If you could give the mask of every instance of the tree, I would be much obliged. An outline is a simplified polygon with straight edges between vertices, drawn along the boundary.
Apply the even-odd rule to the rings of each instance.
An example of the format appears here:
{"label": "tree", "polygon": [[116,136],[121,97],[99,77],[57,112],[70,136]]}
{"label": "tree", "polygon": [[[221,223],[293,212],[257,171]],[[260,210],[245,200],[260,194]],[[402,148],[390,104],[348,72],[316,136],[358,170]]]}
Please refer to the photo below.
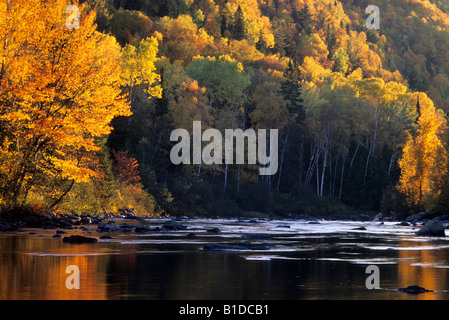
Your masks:
{"label": "tree", "polygon": [[217,58],[213,57],[198,57],[194,58],[191,64],[186,69],[188,75],[192,78],[198,81],[199,85],[207,88],[207,94],[211,104],[215,107],[219,109],[226,107],[233,106],[234,111],[245,102],[246,98],[245,89],[250,85],[250,76],[245,72],[242,64],[234,59],[227,55],[223,55]]}
{"label": "tree", "polygon": [[150,36],[151,28],[152,30],[153,22],[145,15],[139,11],[135,11],[119,9],[113,13],[109,23],[112,34],[116,37],[118,42],[123,46],[129,44],[133,44],[137,42]]}
{"label": "tree", "polygon": [[335,63],[334,67],[334,71],[342,73],[344,75],[346,75],[349,65],[348,67],[349,58],[347,54],[343,48],[338,48],[334,54],[332,58],[332,59]]}
{"label": "tree", "polygon": [[239,5],[234,15],[232,32],[233,34],[234,39],[239,40],[239,41],[244,39],[245,37],[245,21],[243,12],[241,6]]}
{"label": "tree", "polygon": [[118,151],[112,150],[112,154],[114,158],[113,168],[113,172],[117,180],[126,184],[135,184],[141,181],[139,174],[138,166],[139,167],[138,163],[136,159],[128,156],[128,151],[124,151],[120,150]]}
{"label": "tree", "polygon": [[399,165],[401,169],[401,176],[398,185],[398,190],[405,195],[409,206],[413,207],[416,206],[422,208],[426,199],[430,194],[432,188],[431,177],[435,168],[435,161],[438,151],[442,146],[438,133],[440,128],[444,122],[442,116],[436,112],[432,102],[425,94],[419,93],[420,99],[420,116],[417,121],[418,127],[416,136],[410,135],[406,144],[403,150],[403,155],[399,161]]}
{"label": "tree", "polygon": [[305,35],[310,35],[312,32],[313,17],[310,11],[309,5],[306,2],[304,5],[299,11],[295,10],[293,16],[295,23],[299,24],[301,31],[305,33]]}
{"label": "tree", "polygon": [[133,87],[142,84],[146,86],[145,92],[151,97],[161,97],[161,87],[158,85],[153,85],[158,81],[160,81],[160,77],[156,72],[155,62],[158,51],[158,42],[155,37],[151,37],[142,40],[135,45],[127,45],[123,50],[123,67],[122,78],[124,82],[130,89],[130,98],[132,103],[133,97]]}
{"label": "tree", "polygon": [[[114,38],[96,32],[94,23],[95,13],[86,14],[82,12],[79,29],[70,30],[66,28],[66,0],[35,1],[15,0],[0,3],[0,40],[2,44],[0,51],[0,125],[1,129],[0,142],[2,152],[0,156],[0,196],[5,204],[18,205],[24,204],[29,193],[46,189],[42,196],[50,205],[64,196],[74,183],[82,183],[103,175],[98,169],[98,159],[95,154],[100,148],[95,141],[111,132],[110,122],[115,116],[130,116],[129,105],[121,91],[121,56],[120,47]],[[48,191],[49,184],[55,187]]]}

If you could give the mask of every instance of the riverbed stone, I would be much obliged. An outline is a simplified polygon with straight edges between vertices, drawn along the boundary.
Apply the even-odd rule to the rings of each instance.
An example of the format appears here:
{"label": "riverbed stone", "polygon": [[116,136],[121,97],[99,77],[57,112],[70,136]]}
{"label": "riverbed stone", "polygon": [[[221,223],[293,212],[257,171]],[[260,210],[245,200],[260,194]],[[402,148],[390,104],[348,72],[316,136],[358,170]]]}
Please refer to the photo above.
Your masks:
{"label": "riverbed stone", "polygon": [[175,223],[165,223],[160,229],[163,231],[176,231],[183,230],[187,229],[187,226]]}
{"label": "riverbed stone", "polygon": [[405,220],[408,222],[415,222],[423,220],[423,219],[426,215],[426,212],[423,211],[418,213],[408,216]]}
{"label": "riverbed stone", "polygon": [[263,240],[272,239],[272,236],[269,234],[262,234],[257,233],[253,234],[246,234],[242,235],[242,238],[252,240]]}
{"label": "riverbed stone", "polygon": [[134,231],[138,233],[142,233],[154,231],[153,230],[151,227],[142,225],[138,225],[136,226]]}
{"label": "riverbed stone", "polygon": [[250,248],[246,246],[238,245],[218,244],[208,244],[203,247],[203,250],[208,251],[234,251],[238,250],[239,251],[246,250],[250,250]]}
{"label": "riverbed stone", "polygon": [[382,212],[380,212],[374,217],[373,221],[378,222],[382,221],[383,217],[383,216]]}
{"label": "riverbed stone", "polygon": [[422,287],[416,285],[412,285],[405,288],[401,288],[397,289],[398,291],[403,292],[410,294],[416,294],[428,292],[434,292],[431,290],[429,290]]}
{"label": "riverbed stone", "polygon": [[429,236],[444,237],[445,235],[445,230],[444,232],[445,227],[441,221],[436,220],[432,220],[428,222],[421,228],[421,229],[416,232],[417,235],[422,236]]}
{"label": "riverbed stone", "polygon": [[117,225],[113,224],[111,224],[99,223],[97,229],[98,232],[112,232],[119,231],[119,227]]}
{"label": "riverbed stone", "polygon": [[63,238],[63,242],[75,244],[92,243],[97,243],[98,241],[98,239],[90,237],[87,237],[79,235],[71,235],[73,236],[65,237]]}

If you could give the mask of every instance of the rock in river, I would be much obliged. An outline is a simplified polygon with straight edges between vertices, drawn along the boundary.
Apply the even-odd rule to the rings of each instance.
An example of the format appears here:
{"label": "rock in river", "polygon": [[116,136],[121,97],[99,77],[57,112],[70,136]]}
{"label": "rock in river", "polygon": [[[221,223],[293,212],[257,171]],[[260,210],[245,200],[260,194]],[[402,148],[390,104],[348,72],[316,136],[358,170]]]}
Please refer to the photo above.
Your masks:
{"label": "rock in river", "polygon": [[441,221],[435,220],[431,220],[423,226],[420,230],[416,232],[416,235],[423,236],[429,236],[444,237],[445,235],[445,230],[444,232],[445,227]]}
{"label": "rock in river", "polygon": [[250,248],[246,246],[237,245],[217,244],[208,244],[203,247],[203,250],[210,251],[225,251],[246,250],[250,250]]}
{"label": "rock in river", "polygon": [[415,285],[411,286],[409,286],[405,288],[401,288],[397,289],[398,291],[407,293],[412,294],[416,294],[428,292],[434,292],[431,290],[429,290],[419,286]]}
{"label": "rock in river", "polygon": [[208,244],[202,248],[204,249],[202,250],[211,251],[236,251],[257,250],[265,250],[270,249],[275,247],[275,245],[271,244],[261,244],[243,243],[239,243],[241,244],[236,244],[232,245],[228,244]]}
{"label": "rock in river", "polygon": [[73,236],[63,238],[63,242],[71,243],[75,244],[90,243],[97,243],[98,241],[98,239],[94,238],[77,235],[71,235]]}
{"label": "rock in river", "polygon": [[209,229],[208,228],[207,233],[217,234],[221,232],[222,231],[218,228],[214,227],[214,228]]}
{"label": "rock in river", "polygon": [[272,239],[272,236],[269,234],[260,234],[256,233],[258,234],[246,234],[242,235],[242,238],[252,240],[263,240]]}

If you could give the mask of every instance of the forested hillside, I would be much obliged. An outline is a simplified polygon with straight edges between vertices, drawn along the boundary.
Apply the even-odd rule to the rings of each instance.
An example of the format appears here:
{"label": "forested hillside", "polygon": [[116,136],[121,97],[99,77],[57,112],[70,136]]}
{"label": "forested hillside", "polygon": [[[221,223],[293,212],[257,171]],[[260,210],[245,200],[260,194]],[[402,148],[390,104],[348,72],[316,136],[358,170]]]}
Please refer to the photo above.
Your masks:
{"label": "forested hillside", "polygon": [[[31,7],[32,0],[21,6],[30,10],[26,13],[9,2],[1,4],[0,31],[2,65],[0,76],[0,205],[49,207],[66,212],[114,212],[121,208],[133,208],[140,214],[237,215],[250,211],[281,215],[332,214],[380,210],[401,215],[425,209],[434,214],[446,214],[449,201],[449,141],[446,115],[449,110],[449,4],[444,1],[412,0],[380,0],[375,3],[380,8],[380,29],[367,29],[365,9],[374,2],[361,0],[81,0],[80,30],[64,30],[66,0],[52,0],[44,10]],[[279,129],[279,168],[274,176],[260,176],[257,165],[173,165],[170,160],[170,133],[178,127],[192,131],[192,121],[201,120],[203,129]],[[31,24],[18,29],[13,22],[23,18],[28,13]],[[58,20],[63,27],[53,27]]]}

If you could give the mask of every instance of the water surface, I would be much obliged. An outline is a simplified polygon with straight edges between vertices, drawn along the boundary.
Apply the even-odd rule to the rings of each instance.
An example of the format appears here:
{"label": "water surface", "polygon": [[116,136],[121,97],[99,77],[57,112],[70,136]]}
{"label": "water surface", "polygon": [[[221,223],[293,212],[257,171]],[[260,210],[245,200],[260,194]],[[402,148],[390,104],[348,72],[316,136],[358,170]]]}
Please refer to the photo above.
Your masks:
{"label": "water surface", "polygon": [[[246,299],[263,300],[328,299],[449,299],[449,239],[417,237],[415,227],[399,226],[395,223],[327,221],[311,224],[306,221],[267,221],[259,220],[257,224],[246,221],[195,219],[177,222],[186,226],[187,230],[177,231],[141,233],[129,232],[108,233],[113,239],[100,241],[94,244],[68,244],[53,236],[56,230],[25,229],[18,232],[0,233],[0,299],[206,299]],[[207,251],[202,249],[206,244],[213,243],[237,245],[246,242],[257,244],[273,244],[272,248],[260,250]],[[364,284],[368,276],[365,272],[367,265],[378,265],[380,272],[380,290],[368,290]],[[65,283],[68,276],[65,272],[68,265],[77,265],[80,270],[80,289],[67,290]],[[410,285],[418,285],[435,291],[418,295],[411,295],[395,290]],[[102,234],[96,232],[96,226],[91,226],[89,231],[67,230],[68,234],[80,234],[99,238]],[[152,219],[132,222],[159,227],[168,220]],[[246,234],[264,234],[268,239],[244,239]],[[213,227],[219,228],[221,232],[216,235],[206,232]],[[353,230],[363,226],[367,230]],[[196,235],[192,238],[188,237],[189,232]],[[130,222],[117,220],[117,224]]]}

